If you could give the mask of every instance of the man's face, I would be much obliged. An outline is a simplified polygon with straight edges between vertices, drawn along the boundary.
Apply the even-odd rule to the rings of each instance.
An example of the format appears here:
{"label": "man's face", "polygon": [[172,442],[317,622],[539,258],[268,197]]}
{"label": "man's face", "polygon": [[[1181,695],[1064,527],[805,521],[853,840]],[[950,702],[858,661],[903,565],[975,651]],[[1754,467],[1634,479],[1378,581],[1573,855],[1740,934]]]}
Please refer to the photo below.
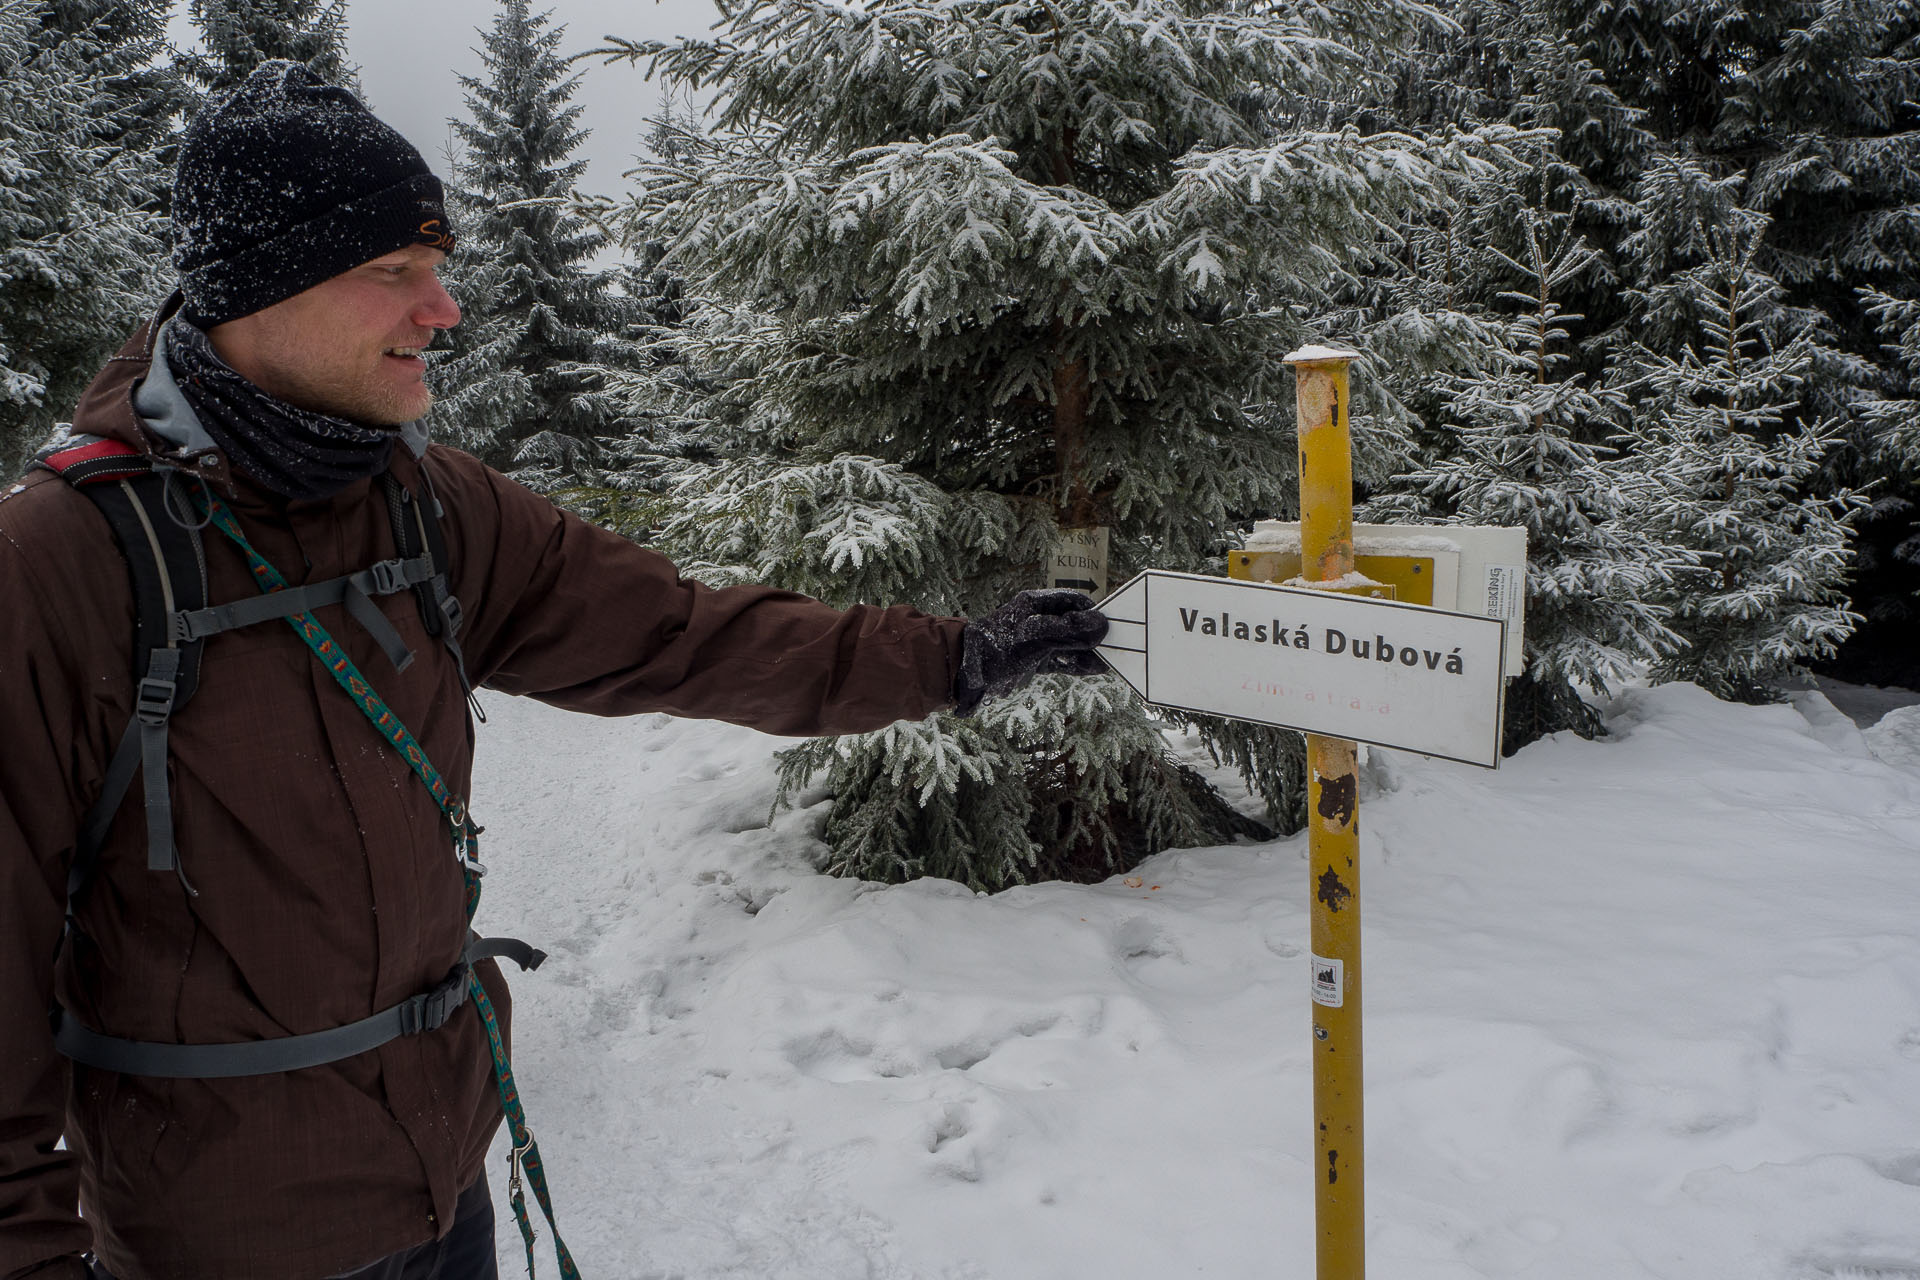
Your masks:
{"label": "man's face", "polygon": [[208,333],[215,351],[235,370],[266,391],[300,407],[376,426],[398,426],[422,418],[432,403],[420,350],[432,341],[435,331],[455,326],[461,313],[438,279],[437,269],[447,256],[441,250],[416,245],[376,258],[260,311],[213,327]]}

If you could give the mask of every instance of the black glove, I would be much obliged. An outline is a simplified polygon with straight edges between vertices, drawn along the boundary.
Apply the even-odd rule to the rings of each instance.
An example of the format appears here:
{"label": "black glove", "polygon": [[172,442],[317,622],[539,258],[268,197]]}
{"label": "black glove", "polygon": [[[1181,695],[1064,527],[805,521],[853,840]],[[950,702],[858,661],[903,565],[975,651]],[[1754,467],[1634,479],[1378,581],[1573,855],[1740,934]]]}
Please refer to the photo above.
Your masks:
{"label": "black glove", "polygon": [[958,714],[971,714],[985,698],[1002,696],[1040,673],[1097,674],[1105,667],[1093,650],[1105,637],[1109,624],[1088,597],[1074,590],[1025,590],[993,612],[968,623],[963,632],[960,671],[953,687]]}

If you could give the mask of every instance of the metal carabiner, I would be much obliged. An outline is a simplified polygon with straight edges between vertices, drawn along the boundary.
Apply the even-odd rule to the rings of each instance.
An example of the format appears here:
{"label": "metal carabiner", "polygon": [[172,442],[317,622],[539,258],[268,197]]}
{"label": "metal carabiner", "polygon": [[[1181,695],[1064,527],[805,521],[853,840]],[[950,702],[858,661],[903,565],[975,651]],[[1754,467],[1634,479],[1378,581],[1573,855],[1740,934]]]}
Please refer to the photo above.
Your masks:
{"label": "metal carabiner", "polygon": [[534,1147],[534,1136],[528,1127],[526,1131],[526,1143],[511,1147],[510,1164],[509,1195],[510,1199],[524,1199],[522,1183],[522,1168],[525,1155]]}
{"label": "metal carabiner", "polygon": [[464,871],[478,878],[484,878],[487,873],[487,866],[468,853],[468,846],[475,843],[469,838],[464,839],[457,835],[452,844],[456,861]]}

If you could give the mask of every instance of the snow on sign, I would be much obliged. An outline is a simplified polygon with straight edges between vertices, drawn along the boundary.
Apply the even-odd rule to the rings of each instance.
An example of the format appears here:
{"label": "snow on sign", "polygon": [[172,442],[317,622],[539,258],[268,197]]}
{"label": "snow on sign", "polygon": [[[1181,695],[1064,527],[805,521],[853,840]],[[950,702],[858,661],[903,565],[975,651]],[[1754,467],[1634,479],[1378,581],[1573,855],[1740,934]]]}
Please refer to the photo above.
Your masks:
{"label": "snow on sign", "polygon": [[1499,764],[1503,692],[1504,620],[1311,589],[1152,570],[1135,577],[1101,604],[1112,626],[1099,652],[1113,670],[1150,703],[1401,749],[1493,768]]}

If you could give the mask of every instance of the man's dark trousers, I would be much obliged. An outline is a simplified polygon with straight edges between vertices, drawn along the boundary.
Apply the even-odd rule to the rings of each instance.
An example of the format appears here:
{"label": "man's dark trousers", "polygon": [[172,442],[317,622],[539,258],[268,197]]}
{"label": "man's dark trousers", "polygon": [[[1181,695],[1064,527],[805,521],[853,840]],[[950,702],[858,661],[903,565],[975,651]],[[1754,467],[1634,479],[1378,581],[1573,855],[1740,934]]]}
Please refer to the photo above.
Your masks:
{"label": "man's dark trousers", "polygon": [[[494,1212],[485,1173],[457,1199],[455,1222],[446,1237],[388,1257],[365,1268],[343,1275],[335,1280],[498,1280],[494,1233]],[[93,1280],[115,1280],[97,1261],[92,1264]]]}

